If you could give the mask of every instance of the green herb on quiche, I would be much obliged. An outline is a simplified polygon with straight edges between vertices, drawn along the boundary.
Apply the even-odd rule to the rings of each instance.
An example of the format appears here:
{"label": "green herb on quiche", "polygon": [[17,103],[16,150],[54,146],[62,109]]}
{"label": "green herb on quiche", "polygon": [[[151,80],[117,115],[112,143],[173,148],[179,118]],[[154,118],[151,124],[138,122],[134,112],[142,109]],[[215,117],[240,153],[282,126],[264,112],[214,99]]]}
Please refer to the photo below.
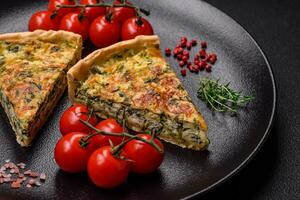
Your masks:
{"label": "green herb on quiche", "polygon": [[197,92],[197,96],[207,104],[212,110],[220,112],[224,112],[237,113],[238,109],[244,106],[249,102],[255,98],[252,96],[247,96],[230,88],[228,83],[225,85],[220,84],[218,80],[212,80],[207,78],[203,78],[205,79],[200,80],[200,84],[199,88]]}

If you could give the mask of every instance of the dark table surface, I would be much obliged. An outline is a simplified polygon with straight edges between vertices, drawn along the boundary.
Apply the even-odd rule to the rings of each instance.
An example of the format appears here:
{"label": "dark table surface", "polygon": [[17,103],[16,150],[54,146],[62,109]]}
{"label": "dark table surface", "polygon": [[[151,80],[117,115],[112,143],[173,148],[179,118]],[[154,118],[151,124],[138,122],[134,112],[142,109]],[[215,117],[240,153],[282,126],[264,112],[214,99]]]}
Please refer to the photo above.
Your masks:
{"label": "dark table surface", "polygon": [[277,110],[274,125],[268,139],[262,148],[253,160],[237,175],[219,187],[203,196],[203,199],[261,199],[284,200],[300,199],[300,92],[300,0],[295,0],[205,0],[232,17],[246,29],[260,45],[269,60],[273,70],[277,87]]}
{"label": "dark table surface", "polygon": [[200,198],[206,200],[215,199],[250,199],[295,200],[300,199],[300,97],[300,0],[204,0],[206,1],[229,15],[244,27],[249,32],[262,48],[269,60],[273,70],[277,86],[277,108],[274,126],[267,141],[252,161],[234,177],[220,186]]}

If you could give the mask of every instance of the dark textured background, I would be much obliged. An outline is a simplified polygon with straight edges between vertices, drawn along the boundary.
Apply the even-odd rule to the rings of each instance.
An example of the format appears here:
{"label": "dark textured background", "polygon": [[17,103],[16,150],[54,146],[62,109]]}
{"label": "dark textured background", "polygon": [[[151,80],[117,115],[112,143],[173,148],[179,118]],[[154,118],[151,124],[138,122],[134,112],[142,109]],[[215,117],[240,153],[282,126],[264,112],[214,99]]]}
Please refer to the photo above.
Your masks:
{"label": "dark textured background", "polygon": [[264,200],[268,199],[277,200],[300,200],[300,194],[300,97],[300,89],[299,85],[300,81],[300,0],[295,0],[205,0],[230,16],[243,26],[255,39],[264,51],[269,60],[273,70],[277,86],[277,92],[278,98],[276,116],[274,126],[264,146],[256,156],[238,175],[219,187],[205,195],[203,199],[247,199]]}
{"label": "dark textured background", "polygon": [[[246,29],[260,45],[266,54],[272,66],[277,84],[278,99],[276,117],[273,129],[268,139],[263,147],[254,159],[237,175],[226,183],[204,195],[201,199],[289,199],[300,199],[299,168],[300,135],[298,133],[300,128],[299,117],[300,104],[299,101],[300,90],[297,84],[300,77],[300,58],[298,58],[300,47],[300,30],[299,26],[300,18],[300,0],[281,1],[277,0],[205,0],[232,17]],[[16,3],[13,1],[8,1],[12,4]]]}

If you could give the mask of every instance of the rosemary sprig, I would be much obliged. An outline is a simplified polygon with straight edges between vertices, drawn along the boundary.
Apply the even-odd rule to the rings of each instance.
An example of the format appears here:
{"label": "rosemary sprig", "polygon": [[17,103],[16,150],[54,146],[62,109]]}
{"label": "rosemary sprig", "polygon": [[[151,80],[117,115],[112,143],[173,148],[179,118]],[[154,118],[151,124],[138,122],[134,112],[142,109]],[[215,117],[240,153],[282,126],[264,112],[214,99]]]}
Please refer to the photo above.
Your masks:
{"label": "rosemary sprig", "polygon": [[222,112],[229,112],[235,114],[240,107],[244,106],[250,101],[254,99],[254,97],[252,96],[246,96],[241,94],[243,93],[235,91],[229,87],[230,82],[225,85],[223,85],[219,83],[219,79],[217,80],[213,80],[206,78],[200,80],[200,86],[197,92],[197,96],[206,103],[208,107],[215,111]]}

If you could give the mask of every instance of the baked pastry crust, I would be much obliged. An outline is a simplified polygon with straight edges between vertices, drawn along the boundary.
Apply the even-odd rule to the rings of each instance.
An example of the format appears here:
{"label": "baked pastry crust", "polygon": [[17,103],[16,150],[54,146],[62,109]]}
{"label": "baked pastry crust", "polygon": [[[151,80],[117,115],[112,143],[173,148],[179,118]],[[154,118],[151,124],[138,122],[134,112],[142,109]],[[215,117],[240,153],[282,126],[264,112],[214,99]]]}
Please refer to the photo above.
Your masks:
{"label": "baked pastry crust", "polygon": [[[9,60],[10,63],[4,62],[5,70],[11,71],[11,75],[5,72],[5,74],[8,78],[1,77],[0,91],[1,95],[0,100],[1,104],[8,116],[11,125],[16,135],[17,142],[22,146],[29,146],[39,130],[47,120],[67,86],[66,71],[72,66],[81,58],[82,40],[80,35],[64,31],[49,31],[37,30],[33,32],[29,32],[9,33],[0,35],[1,49],[1,53],[7,51],[5,59]],[[33,82],[41,91],[36,91],[26,86],[24,90],[17,91],[19,86],[24,82],[24,85],[31,80],[37,80],[36,77],[37,76],[33,70],[33,64],[37,65],[35,69],[42,71],[36,63],[42,63],[35,49],[39,47],[39,51],[42,55],[40,57],[50,55],[49,44],[56,47],[52,50],[58,54],[67,52],[59,52],[63,41],[64,42],[74,45],[70,54],[65,57],[69,60],[64,63],[58,63],[62,66],[56,68],[58,69],[52,71],[58,81],[45,81],[42,76],[39,83]],[[38,94],[36,93],[43,93],[43,95],[39,94],[41,99],[37,104],[37,108],[33,111],[29,108],[26,111],[26,102],[23,101],[24,93],[29,91],[32,96],[32,99],[28,99],[28,107],[30,107],[30,102],[39,100],[34,99]],[[21,50],[17,50],[16,54],[10,53],[5,49],[9,43],[20,45]],[[25,119],[20,120],[20,109],[24,109],[24,113],[33,113],[29,116]],[[19,73],[26,74],[25,78],[13,76]],[[48,47],[44,49],[43,44],[47,43]],[[52,72],[48,72],[48,78],[51,77]],[[9,79],[13,79],[14,83],[7,81]],[[30,55],[31,57],[38,60],[30,60]],[[22,47],[26,47],[27,51],[23,50]],[[12,95],[15,91],[18,95]],[[43,87],[48,84],[49,87]],[[50,58],[48,62],[52,62]],[[58,64],[57,62],[52,65]],[[16,59],[13,59],[15,55]],[[13,85],[17,83],[17,86]]]}
{"label": "baked pastry crust", "polygon": [[[80,103],[84,103],[76,98],[76,95],[78,87],[78,82],[83,82],[87,80],[89,76],[91,68],[95,63],[100,62],[104,62],[111,57],[116,54],[124,51],[130,49],[141,49],[149,47],[154,47],[154,52],[152,48],[152,53],[157,57],[162,60],[163,64],[165,64],[165,62],[161,55],[159,51],[159,46],[160,42],[158,36],[154,35],[155,36],[138,36],[134,39],[120,42],[108,47],[101,49],[95,51],[80,61],[69,70],[67,74],[68,82],[68,93],[70,101],[73,103],[79,102]],[[189,96],[187,101],[192,107],[197,123],[196,127],[200,129],[193,136],[189,135],[185,135],[186,139],[179,139],[167,134],[159,135],[160,138],[168,142],[175,144],[184,148],[188,148],[196,150],[201,150],[206,149],[209,143],[207,136],[207,126],[204,119],[200,113],[190,101]],[[146,131],[142,128],[131,126],[126,123],[127,127],[136,131]],[[175,72],[171,71],[173,76],[171,77],[180,83],[179,79],[175,77]],[[197,141],[199,142],[192,141],[191,137],[197,136]],[[100,112],[98,116],[105,118],[110,116],[104,116]],[[183,89],[185,93],[187,92]],[[146,107],[145,109],[149,111]],[[175,116],[175,118],[179,116]]]}

